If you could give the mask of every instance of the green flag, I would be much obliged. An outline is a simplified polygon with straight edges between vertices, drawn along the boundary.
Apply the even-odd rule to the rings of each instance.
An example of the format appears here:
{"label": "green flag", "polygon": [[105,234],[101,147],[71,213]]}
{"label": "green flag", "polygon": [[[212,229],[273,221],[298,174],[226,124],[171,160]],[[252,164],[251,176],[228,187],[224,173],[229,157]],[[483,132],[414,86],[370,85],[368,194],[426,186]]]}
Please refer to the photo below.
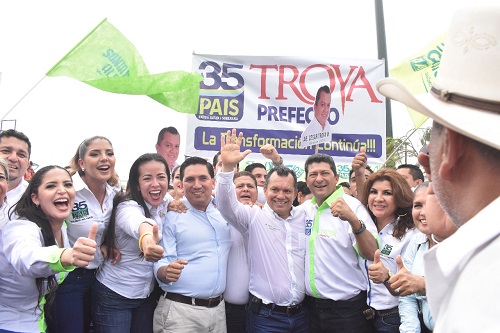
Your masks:
{"label": "green flag", "polygon": [[[416,94],[428,92],[430,90],[439,66],[442,52],[444,47],[444,41],[446,36],[446,32],[434,40],[419,52],[408,58],[389,71],[391,75],[405,84],[412,93]],[[411,118],[416,128],[419,128],[426,121],[428,117],[410,108],[407,108]]]}
{"label": "green flag", "polygon": [[47,72],[46,76],[67,76],[83,82],[99,89],[110,92],[123,94],[146,95],[164,105],[179,112],[194,114],[198,112],[199,93],[200,89],[199,84],[204,78],[197,72],[190,73],[182,71],[174,71],[151,75],[147,69],[145,63],[133,44],[110,23],[105,19],[95,28],[52,68]]}

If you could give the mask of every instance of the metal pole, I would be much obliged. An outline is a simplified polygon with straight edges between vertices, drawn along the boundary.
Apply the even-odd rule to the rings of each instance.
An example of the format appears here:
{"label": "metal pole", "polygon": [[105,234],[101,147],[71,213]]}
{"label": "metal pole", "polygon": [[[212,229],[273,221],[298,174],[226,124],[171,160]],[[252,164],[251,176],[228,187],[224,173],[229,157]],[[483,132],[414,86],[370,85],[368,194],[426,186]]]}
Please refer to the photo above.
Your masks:
{"label": "metal pole", "polygon": [[[375,9],[376,23],[377,39],[378,55],[378,59],[385,59],[385,76],[388,77],[389,76],[388,65],[387,51],[385,31],[385,26],[383,8],[383,4],[382,0],[375,0]],[[386,98],[386,137],[393,137],[392,123],[392,119],[391,106],[390,99]]]}

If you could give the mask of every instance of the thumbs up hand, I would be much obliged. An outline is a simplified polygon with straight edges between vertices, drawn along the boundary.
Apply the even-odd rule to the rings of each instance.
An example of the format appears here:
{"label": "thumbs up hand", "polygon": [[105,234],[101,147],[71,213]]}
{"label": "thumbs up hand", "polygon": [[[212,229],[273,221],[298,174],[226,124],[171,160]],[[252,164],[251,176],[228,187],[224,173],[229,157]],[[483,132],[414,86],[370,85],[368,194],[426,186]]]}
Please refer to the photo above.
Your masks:
{"label": "thumbs up hand", "polygon": [[374,259],[373,263],[368,266],[368,272],[370,280],[371,280],[375,283],[382,283],[388,279],[390,274],[388,268],[386,268],[380,258],[380,251],[381,250],[377,249],[374,254]]}
{"label": "thumbs up hand", "polygon": [[158,226],[154,224],[153,228],[153,232],[142,236],[141,243],[142,241],[142,248],[144,255],[145,260],[151,262],[156,262],[162,258],[164,253],[164,250],[162,246],[158,245],[161,239],[159,232]]}
{"label": "thumbs up hand", "polygon": [[68,266],[86,267],[89,263],[93,261],[97,246],[95,239],[98,229],[98,223],[93,223],[89,232],[88,237],[79,237],[72,248],[65,249],[61,256],[61,262],[65,267]]}
{"label": "thumbs up hand", "polygon": [[400,255],[396,256],[396,262],[398,266],[398,271],[390,280],[390,287],[394,290],[401,296],[406,296],[417,292],[422,295],[426,295],[425,286],[425,277],[414,274],[409,271],[404,265]]}
{"label": "thumbs up hand", "polygon": [[367,165],[367,156],[365,150],[366,150],[365,147],[361,147],[359,153],[355,155],[354,159],[353,157],[352,166],[351,164],[352,169],[356,171],[361,168],[361,169],[363,172]]}

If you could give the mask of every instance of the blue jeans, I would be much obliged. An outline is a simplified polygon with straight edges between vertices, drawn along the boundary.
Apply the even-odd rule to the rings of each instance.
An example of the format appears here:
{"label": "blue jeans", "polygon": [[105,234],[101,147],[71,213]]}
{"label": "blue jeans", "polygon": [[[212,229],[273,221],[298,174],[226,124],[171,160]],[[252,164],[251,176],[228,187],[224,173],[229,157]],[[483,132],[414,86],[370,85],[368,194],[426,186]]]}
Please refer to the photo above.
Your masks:
{"label": "blue jeans", "polygon": [[68,274],[62,283],[57,288],[54,302],[49,311],[51,316],[46,316],[46,320],[48,328],[48,332],[53,333],[65,333],[69,332],[76,333],[88,333],[90,328],[91,316],[91,294],[92,286],[95,280],[95,270],[81,268],[77,268]]}
{"label": "blue jeans", "polygon": [[260,308],[256,314],[249,309],[247,311],[247,332],[252,333],[268,333],[270,332],[277,333],[281,332],[286,333],[309,333],[309,325],[308,312],[307,308],[302,307],[299,312],[293,315],[289,315],[271,310],[273,309]]}
{"label": "blue jeans", "polygon": [[398,313],[391,315],[382,317],[378,315],[377,314],[373,320],[373,324],[374,332],[381,333],[399,333],[400,319],[399,313]]}
{"label": "blue jeans", "polygon": [[94,333],[128,333],[126,332],[148,333],[153,332],[153,317],[157,302],[156,293],[153,291],[147,298],[141,299],[130,299],[122,296],[116,293],[98,281],[96,281],[93,287],[92,294]]}

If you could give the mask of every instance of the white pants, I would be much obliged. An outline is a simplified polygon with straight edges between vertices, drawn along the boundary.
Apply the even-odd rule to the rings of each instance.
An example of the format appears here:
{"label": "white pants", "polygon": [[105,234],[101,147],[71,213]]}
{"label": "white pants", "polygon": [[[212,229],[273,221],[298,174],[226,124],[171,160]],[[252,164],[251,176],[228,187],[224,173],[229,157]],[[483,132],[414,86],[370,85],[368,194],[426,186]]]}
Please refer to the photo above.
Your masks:
{"label": "white pants", "polygon": [[153,329],[154,333],[190,333],[194,332],[201,333],[227,333],[224,300],[218,306],[210,308],[181,303],[173,301],[161,296],[155,311],[153,321]]}

